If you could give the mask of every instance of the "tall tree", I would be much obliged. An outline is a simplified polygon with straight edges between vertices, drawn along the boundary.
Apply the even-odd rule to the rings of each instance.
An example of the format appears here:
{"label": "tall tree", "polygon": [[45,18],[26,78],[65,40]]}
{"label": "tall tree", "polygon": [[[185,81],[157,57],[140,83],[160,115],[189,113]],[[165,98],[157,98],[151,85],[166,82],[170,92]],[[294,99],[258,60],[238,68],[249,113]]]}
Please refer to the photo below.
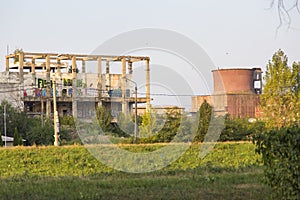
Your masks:
{"label": "tall tree", "polygon": [[292,78],[291,78],[293,82],[292,83],[293,87],[292,89],[294,96],[293,98],[294,112],[292,113],[293,117],[300,128],[300,62],[296,63],[297,62],[294,62],[292,68]]}
{"label": "tall tree", "polygon": [[197,134],[195,138],[195,141],[201,142],[203,141],[206,134],[208,130],[211,118],[212,118],[212,107],[205,99],[204,101],[201,105],[198,112],[199,122],[197,132]]}
{"label": "tall tree", "polygon": [[261,106],[263,113],[263,117],[266,122],[267,128],[280,128],[285,126],[289,126],[299,121],[300,114],[299,109],[299,63],[294,63],[292,68],[288,66],[288,59],[282,50],[280,50],[274,54],[271,61],[269,61],[264,79],[265,82],[262,95],[261,96]]}

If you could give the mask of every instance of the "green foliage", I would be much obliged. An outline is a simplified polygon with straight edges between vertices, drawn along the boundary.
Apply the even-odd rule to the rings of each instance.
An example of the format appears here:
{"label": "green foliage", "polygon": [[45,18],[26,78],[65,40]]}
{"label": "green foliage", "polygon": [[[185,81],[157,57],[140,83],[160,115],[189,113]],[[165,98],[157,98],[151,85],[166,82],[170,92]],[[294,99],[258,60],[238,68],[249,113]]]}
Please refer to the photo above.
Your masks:
{"label": "green foliage", "polygon": [[79,144],[81,143],[79,136],[78,136],[76,128],[75,123],[73,116],[62,116],[64,117],[59,117],[60,129],[59,136],[60,140],[60,144],[62,145]]}
{"label": "green foliage", "polygon": [[158,116],[156,112],[151,109],[149,110],[151,111],[146,111],[142,116],[142,122],[140,126],[139,127],[139,139],[142,138],[150,138],[159,130],[160,130],[159,124],[157,123],[158,119],[157,121]]}
{"label": "green foliage", "polygon": [[[24,52],[22,48],[20,49],[16,49],[14,50],[14,54],[19,54]],[[20,62],[19,61],[19,56],[18,55],[14,57],[14,63]],[[24,60],[25,62],[25,59]]]}
{"label": "green foliage", "polygon": [[[53,120],[51,119],[47,119],[44,124],[44,126],[42,126],[40,118],[29,118],[28,121],[28,126],[30,127],[27,131],[26,137],[25,137],[27,145],[53,145],[54,139],[54,131]],[[74,128],[71,122],[71,125],[65,125],[63,120],[63,122],[60,126],[59,138],[61,143],[64,144],[74,143],[75,142],[80,143],[79,140],[75,127]]]}
{"label": "green foliage", "polygon": [[19,136],[18,131],[16,127],[14,133],[13,139],[14,137],[13,146],[18,146],[18,144]]}
{"label": "green foliage", "polygon": [[62,116],[64,117],[59,117],[59,121],[60,125],[65,125],[70,127],[75,128],[75,125],[73,116]]}
{"label": "green foliage", "polygon": [[177,110],[179,109],[175,107],[172,109],[168,110],[163,118],[164,119],[159,119],[161,120],[165,119],[163,127],[158,131],[152,139],[152,142],[168,142],[172,141],[175,135],[177,135],[181,124],[182,114]]}
{"label": "green foliage", "polygon": [[74,199],[79,200],[114,199],[170,199],[174,200],[191,199],[220,199],[224,200],[241,199],[246,199],[265,200],[267,196],[270,192],[269,188],[260,183],[261,173],[259,169],[248,169],[240,173],[239,171],[219,172],[199,170],[173,171],[162,171],[162,170],[144,174],[116,173],[103,173],[92,176],[76,177],[72,176],[56,177],[31,177],[25,176],[0,179],[0,192],[2,199],[50,200],[57,199]]}
{"label": "green foliage", "polygon": [[[6,120],[7,128],[7,136],[16,138],[18,139],[14,139],[15,145],[23,145],[23,139],[27,140],[26,141],[25,145],[52,145],[54,140],[53,136],[54,132],[53,125],[53,119],[47,119],[43,128],[42,126],[41,119],[36,117],[34,118],[29,117],[23,112],[15,108],[10,104],[6,101],[2,101],[0,105],[0,113],[3,113],[4,107],[6,105],[6,110],[7,116]],[[73,117],[60,117],[60,138],[64,143],[68,143],[74,141],[78,142],[79,139],[77,134],[76,129],[74,122]],[[0,115],[0,130],[4,130],[4,124],[3,115]]]}
{"label": "green foliage", "polygon": [[2,135],[0,131],[0,147],[4,146],[2,138]]}
{"label": "green foliage", "polygon": [[210,122],[213,116],[212,115],[212,106],[208,104],[206,100],[204,100],[204,101],[201,105],[197,114],[198,116],[199,123],[198,125],[197,134],[194,140],[194,141],[201,142],[203,141],[206,134],[207,133]]}
{"label": "green foliage", "polygon": [[100,106],[102,107],[97,107],[96,110],[96,114],[98,121],[99,125],[101,128],[103,132],[108,132],[112,131],[113,128],[111,124],[112,118],[110,111],[104,107]]}
{"label": "green foliage", "polygon": [[300,128],[296,126],[288,128],[283,128],[279,130],[272,130],[268,132],[262,134],[258,134],[255,139],[256,140],[257,152],[262,155],[263,163],[265,167],[265,175],[267,184],[271,186],[275,192],[274,199],[299,199],[300,195],[300,147]]}
{"label": "green foliage", "polygon": [[117,118],[118,124],[120,131],[118,132],[124,132],[123,136],[124,135],[129,134],[132,136],[133,136],[134,130],[134,116],[126,115],[123,113],[119,113]]}
{"label": "green foliage", "polygon": [[299,100],[300,96],[299,98],[300,86],[300,62],[296,63],[295,61],[292,66],[292,79],[294,88],[293,86],[292,90],[297,94],[299,95],[297,97]]}
{"label": "green foliage", "polygon": [[[95,175],[101,173],[111,173],[115,171],[95,159],[84,146],[69,146],[57,148],[52,146],[44,147],[45,146],[33,147],[17,147],[9,149],[0,148],[0,175],[1,178],[5,177],[28,176],[84,176]],[[166,171],[173,170],[184,170],[200,168],[206,168],[209,170],[213,170],[217,168],[224,169],[240,169],[254,166],[260,166],[260,156],[255,153],[255,145],[248,143],[220,143],[215,146],[214,150],[203,159],[199,159],[199,154],[200,144],[194,144],[176,161],[165,168]],[[163,144],[155,144],[151,145],[147,144],[143,145],[125,145],[120,147],[132,152],[150,152],[162,148]],[[119,160],[118,156],[110,158],[113,160]],[[180,145],[188,145],[186,144],[177,144]]]}
{"label": "green foliage", "polygon": [[32,145],[52,145],[54,141],[54,135],[53,137],[54,131],[53,122],[50,120],[46,120],[45,123],[44,127],[41,126],[41,121],[38,119],[32,119],[30,125],[31,127],[28,132],[27,139],[29,144]]}
{"label": "green foliage", "polygon": [[[218,143],[213,151],[202,160],[198,157],[200,144],[194,144],[175,162],[158,171],[136,174],[118,172],[106,166],[94,158],[84,146],[69,146],[57,148],[50,146],[4,148],[0,148],[0,193],[4,199],[126,199],[134,199],[138,196],[141,199],[243,199],[265,199],[269,192],[269,188],[260,183],[261,175],[260,156],[254,153],[255,145],[248,143]],[[161,144],[148,145],[122,145],[121,147],[131,152],[151,152],[164,146]],[[117,160],[118,156],[111,157]]]}
{"label": "green foliage", "polygon": [[[5,100],[1,102],[0,109],[0,113],[2,113],[4,112],[4,106],[6,106],[6,124],[7,130],[6,132],[8,137],[13,137],[15,129],[16,127],[18,130],[18,132],[21,137],[26,137],[27,131],[30,127],[29,126],[29,120],[25,113],[20,111],[16,108],[12,107],[12,105],[7,102]],[[0,125],[1,129],[0,130],[4,130],[4,119],[3,114],[1,114],[0,117]]]}
{"label": "green foliage", "polygon": [[260,121],[249,122],[247,118],[235,118],[231,119],[229,115],[225,115],[225,126],[221,133],[219,141],[237,141],[244,140],[251,141],[252,137],[257,134],[262,132],[263,131],[265,127],[264,122]]}
{"label": "green foliage", "polygon": [[264,115],[264,119],[266,122],[266,127],[270,130],[275,127],[279,128],[299,123],[300,119],[300,102],[299,104],[300,94],[299,86],[300,80],[300,63],[294,63],[292,67],[288,67],[288,59],[282,50],[280,50],[274,54],[271,61],[269,61],[264,79],[265,83],[262,94],[260,99],[261,105]]}
{"label": "green foliage", "polygon": [[169,109],[166,113],[162,114],[158,114],[152,111],[144,113],[142,117],[142,122],[139,128],[139,143],[167,143],[172,141],[177,142],[190,142],[192,139],[192,127],[194,127],[194,122],[192,118],[188,117],[186,113],[181,113],[177,107]]}
{"label": "green foliage", "polygon": [[22,146],[23,145],[23,141],[21,136],[19,135],[18,130],[19,129],[15,128],[14,132],[14,136],[13,139],[14,137],[13,145],[16,146]]}
{"label": "green foliage", "polygon": [[178,128],[176,137],[177,137],[179,142],[192,142],[193,138],[195,135],[195,126],[196,122],[195,119],[190,116],[189,115],[188,117],[186,113],[182,113],[180,116],[180,123],[181,121],[179,128]]}

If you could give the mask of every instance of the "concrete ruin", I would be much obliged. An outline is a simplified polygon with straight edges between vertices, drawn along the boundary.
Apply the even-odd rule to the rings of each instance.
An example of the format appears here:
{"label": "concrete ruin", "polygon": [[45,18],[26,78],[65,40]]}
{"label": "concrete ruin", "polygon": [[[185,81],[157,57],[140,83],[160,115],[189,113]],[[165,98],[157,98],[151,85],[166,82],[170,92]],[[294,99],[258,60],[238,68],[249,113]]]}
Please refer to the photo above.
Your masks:
{"label": "concrete ruin", "polygon": [[[95,106],[103,106],[111,110],[127,114],[131,111],[135,102],[135,98],[132,93],[133,87],[127,80],[132,81],[132,76],[134,68],[134,63],[141,62],[145,62],[145,85],[146,93],[145,97],[138,97],[136,102],[146,104],[146,108],[150,110],[150,58],[139,56],[118,56],[96,55],[67,54],[49,53],[34,53],[30,52],[16,51],[15,53],[6,56],[6,66],[5,71],[0,73],[0,88],[2,93],[6,95],[1,97],[21,106],[27,114],[36,115],[43,115],[44,112],[47,118],[53,114],[53,82],[56,82],[57,109],[60,116],[68,115],[72,115],[77,118],[84,118],[95,115]],[[97,73],[86,73],[86,67],[87,62],[94,62],[97,66]],[[120,64],[121,74],[114,74],[110,73],[111,68],[110,63],[115,63]],[[118,113],[111,113],[114,117]],[[78,69],[79,65],[82,68]]]}

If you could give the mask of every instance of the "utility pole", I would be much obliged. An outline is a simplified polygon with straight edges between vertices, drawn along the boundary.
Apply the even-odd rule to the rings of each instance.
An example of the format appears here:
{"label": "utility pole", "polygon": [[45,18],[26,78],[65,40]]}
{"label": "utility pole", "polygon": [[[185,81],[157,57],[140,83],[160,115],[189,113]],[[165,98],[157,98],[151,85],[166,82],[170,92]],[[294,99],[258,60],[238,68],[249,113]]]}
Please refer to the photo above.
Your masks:
{"label": "utility pole", "polygon": [[5,148],[7,145],[7,133],[5,132],[7,132],[6,128],[7,130],[6,123],[6,106],[8,105],[4,104],[4,128],[5,142]]}
{"label": "utility pole", "polygon": [[137,85],[135,82],[135,124],[134,131],[135,143],[137,143],[137,136],[138,138],[137,133]]}
{"label": "utility pole", "polygon": [[138,130],[137,123],[137,83],[134,81],[125,77],[123,78],[127,81],[128,81],[132,82],[135,86],[135,117],[134,132],[134,143],[137,143],[138,137],[138,132],[137,128]]}
{"label": "utility pole", "polygon": [[59,137],[58,132],[59,134],[59,121],[57,109],[56,94],[56,81],[54,77],[53,84],[53,100],[54,116],[54,136],[55,140],[54,142],[54,146],[59,146],[59,142],[58,141]]}

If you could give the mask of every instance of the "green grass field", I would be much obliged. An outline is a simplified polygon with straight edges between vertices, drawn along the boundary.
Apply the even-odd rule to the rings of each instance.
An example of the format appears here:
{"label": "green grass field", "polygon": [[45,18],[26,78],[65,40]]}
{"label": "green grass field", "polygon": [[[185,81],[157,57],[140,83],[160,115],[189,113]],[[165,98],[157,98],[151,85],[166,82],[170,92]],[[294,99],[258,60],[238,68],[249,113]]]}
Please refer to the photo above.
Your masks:
{"label": "green grass field", "polygon": [[[191,146],[177,161],[160,170],[152,172],[139,174],[133,174],[116,171],[97,161],[83,146],[49,147],[30,147],[0,148],[0,199],[266,199],[272,191],[262,183],[263,175],[260,157],[254,153],[255,146],[250,143],[220,143],[203,159],[199,159],[198,155],[200,145],[196,144]],[[128,145],[120,147],[134,152],[151,151],[162,146],[158,145]]]}

